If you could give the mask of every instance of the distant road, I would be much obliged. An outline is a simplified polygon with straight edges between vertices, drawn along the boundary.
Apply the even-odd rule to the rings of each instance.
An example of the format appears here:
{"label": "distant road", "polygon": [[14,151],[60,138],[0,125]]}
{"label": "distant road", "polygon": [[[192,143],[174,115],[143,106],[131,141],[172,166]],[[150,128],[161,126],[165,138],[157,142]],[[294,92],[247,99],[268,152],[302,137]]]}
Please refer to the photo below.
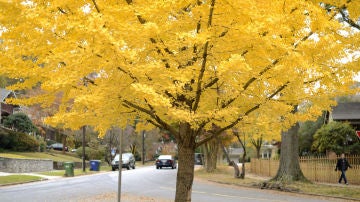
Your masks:
{"label": "distant road", "polygon": [[[0,202],[15,202],[22,201],[26,202],[69,201],[117,201],[117,186],[118,172],[106,172],[92,175],[54,179],[45,181],[4,187],[0,187]],[[177,169],[157,169],[153,166],[149,167],[140,167],[133,170],[124,170],[122,173],[122,193],[126,196],[130,196],[137,197],[136,201],[146,201],[146,199],[156,199],[150,201],[173,201],[175,196],[176,178]],[[265,190],[229,186],[199,181],[195,181],[193,187],[192,202],[240,202],[284,202],[288,201],[309,202],[317,202],[332,201],[329,199],[321,199],[317,197],[312,197]],[[131,199],[124,197],[124,201],[135,201]]]}

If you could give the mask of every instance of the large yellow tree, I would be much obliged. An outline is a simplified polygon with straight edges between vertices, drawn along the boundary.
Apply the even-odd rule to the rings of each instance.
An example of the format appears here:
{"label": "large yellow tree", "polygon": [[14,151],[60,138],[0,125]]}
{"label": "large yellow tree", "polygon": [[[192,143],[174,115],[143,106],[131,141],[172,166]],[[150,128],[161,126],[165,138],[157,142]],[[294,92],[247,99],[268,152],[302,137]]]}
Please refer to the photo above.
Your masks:
{"label": "large yellow tree", "polygon": [[[15,90],[40,87],[44,94],[15,102],[22,104],[42,103],[44,107],[53,103],[55,98],[61,97],[61,103],[56,114],[46,121],[51,124],[76,129],[84,125],[92,125],[102,133],[112,126],[123,126],[138,116],[154,125],[170,131],[176,138],[179,150],[179,161],[175,201],[190,201],[194,173],[193,169],[195,148],[250,117],[255,110],[279,120],[278,127],[285,130],[298,121],[312,118],[334,103],[329,100],[334,96],[348,93],[354,76],[358,72],[359,32],[354,32],[349,24],[359,17],[359,1],[350,0],[324,1],[334,5],[334,9],[327,9],[316,0],[274,0],[270,1],[260,0],[150,0],[84,0],[80,1],[60,0],[14,0],[10,1],[0,0],[0,74],[19,79],[18,83],[10,87]],[[293,107],[303,103],[311,103],[296,114],[292,113]],[[212,129],[214,124],[219,128],[206,137],[201,136],[202,131]],[[340,23],[335,18],[342,13],[347,17],[348,24]]]}

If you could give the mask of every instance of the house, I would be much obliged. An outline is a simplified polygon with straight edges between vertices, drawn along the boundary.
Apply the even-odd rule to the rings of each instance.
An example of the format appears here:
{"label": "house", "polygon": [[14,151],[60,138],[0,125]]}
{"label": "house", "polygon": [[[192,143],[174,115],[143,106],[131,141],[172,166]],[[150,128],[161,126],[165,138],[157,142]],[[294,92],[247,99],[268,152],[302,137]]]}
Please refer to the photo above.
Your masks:
{"label": "house", "polygon": [[14,113],[19,111],[20,109],[20,107],[16,105],[8,104],[5,103],[5,100],[9,98],[16,98],[16,95],[14,91],[9,90],[2,88],[0,88],[0,122],[2,125],[3,121],[3,117],[9,116],[10,115]]}
{"label": "house", "polygon": [[262,159],[268,159],[273,158],[271,159],[277,158],[279,157],[278,153],[281,146],[281,142],[275,141],[269,141],[271,142],[265,141],[262,145],[260,150],[260,154]]}
{"label": "house", "polygon": [[350,102],[346,103],[337,103],[339,104],[331,109],[333,110],[329,112],[326,117],[325,121],[328,122],[334,121],[343,122],[347,122],[354,127],[355,130],[360,130],[360,102]]}

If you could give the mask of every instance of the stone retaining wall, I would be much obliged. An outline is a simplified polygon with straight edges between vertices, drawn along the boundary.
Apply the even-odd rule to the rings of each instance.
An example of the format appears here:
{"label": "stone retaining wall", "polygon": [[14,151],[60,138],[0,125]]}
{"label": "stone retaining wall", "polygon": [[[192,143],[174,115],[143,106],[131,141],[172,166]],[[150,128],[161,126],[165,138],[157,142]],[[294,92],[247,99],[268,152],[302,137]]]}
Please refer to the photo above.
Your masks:
{"label": "stone retaining wall", "polygon": [[34,159],[16,159],[0,157],[0,172],[18,173],[39,172],[49,171],[53,170],[53,162],[52,160]]}

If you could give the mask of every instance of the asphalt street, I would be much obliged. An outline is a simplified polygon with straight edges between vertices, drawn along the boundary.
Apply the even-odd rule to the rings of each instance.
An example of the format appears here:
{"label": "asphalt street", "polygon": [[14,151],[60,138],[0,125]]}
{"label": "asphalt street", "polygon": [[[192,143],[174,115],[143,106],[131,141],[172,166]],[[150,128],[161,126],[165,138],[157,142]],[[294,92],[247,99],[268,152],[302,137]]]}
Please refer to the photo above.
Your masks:
{"label": "asphalt street", "polygon": [[[118,179],[118,171],[113,172],[108,172],[91,175],[65,178],[55,178],[44,181],[17,185],[0,187],[0,202],[34,201],[38,202],[57,201],[117,201]],[[177,169],[157,169],[153,166],[141,167],[134,170],[123,170],[122,175],[122,196],[127,196],[127,201],[173,201],[175,197],[176,177]],[[192,193],[192,201],[197,202],[216,202],[220,201],[225,202],[236,202],[234,201],[251,202],[263,201],[266,202],[278,202],[297,201],[301,202],[305,201],[309,202],[342,201],[333,199],[304,195],[294,194],[251,188],[237,187],[218,184],[195,180]]]}

